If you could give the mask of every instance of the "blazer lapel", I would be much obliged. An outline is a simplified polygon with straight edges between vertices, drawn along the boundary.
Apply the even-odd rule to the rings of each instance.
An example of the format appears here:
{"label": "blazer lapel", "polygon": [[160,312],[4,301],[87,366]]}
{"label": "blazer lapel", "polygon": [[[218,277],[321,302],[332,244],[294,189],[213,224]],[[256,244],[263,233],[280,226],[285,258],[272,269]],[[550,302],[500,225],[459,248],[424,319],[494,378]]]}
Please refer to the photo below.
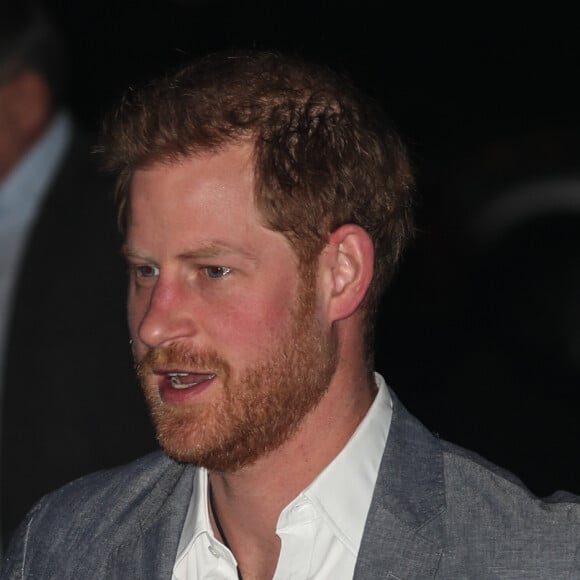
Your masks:
{"label": "blazer lapel", "polygon": [[439,516],[445,511],[444,473],[442,452],[436,439],[411,415],[391,392],[394,406],[392,422],[356,565],[354,578],[361,580],[376,578],[425,579],[435,575],[443,549],[443,532]]}
{"label": "blazer lapel", "polygon": [[171,579],[181,533],[189,503],[193,492],[194,468],[181,466],[181,471],[177,480],[170,481],[162,491],[147,501],[147,509],[140,514],[139,527],[133,526],[132,535],[115,550],[109,559],[106,576],[107,580],[117,579],[124,580],[152,578],[159,579]]}

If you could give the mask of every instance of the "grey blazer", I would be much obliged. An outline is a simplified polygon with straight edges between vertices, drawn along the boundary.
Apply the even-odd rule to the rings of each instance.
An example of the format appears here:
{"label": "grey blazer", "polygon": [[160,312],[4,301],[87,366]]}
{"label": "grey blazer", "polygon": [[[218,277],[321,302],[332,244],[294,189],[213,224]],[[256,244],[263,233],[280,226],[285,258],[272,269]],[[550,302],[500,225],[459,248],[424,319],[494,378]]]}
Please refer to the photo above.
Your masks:
{"label": "grey blazer", "polygon": [[[580,579],[580,499],[570,495],[541,500],[533,495],[512,475],[490,464],[473,454],[434,437],[394,398],[393,419],[355,570],[355,579],[425,579],[429,578],[462,579]],[[115,470],[99,472],[76,481],[43,498],[32,510],[15,535],[5,559],[0,579],[28,578],[91,580],[170,579],[181,530],[192,491],[194,467],[178,464],[159,452]]]}

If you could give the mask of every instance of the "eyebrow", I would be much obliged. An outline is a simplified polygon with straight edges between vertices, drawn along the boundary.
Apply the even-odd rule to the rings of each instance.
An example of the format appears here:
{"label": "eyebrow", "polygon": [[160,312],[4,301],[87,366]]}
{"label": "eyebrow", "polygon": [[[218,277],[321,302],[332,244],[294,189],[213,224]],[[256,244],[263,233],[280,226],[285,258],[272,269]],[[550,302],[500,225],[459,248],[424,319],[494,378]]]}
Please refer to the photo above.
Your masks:
{"label": "eyebrow", "polygon": [[[247,259],[255,262],[257,259],[256,255],[243,248],[224,242],[216,241],[202,246],[198,248],[181,252],[177,256],[178,259],[186,260],[197,259],[205,259],[218,257],[230,254],[238,254]],[[130,248],[127,244],[123,244],[121,251],[125,257],[129,257],[145,259],[152,262],[156,262],[150,258],[136,250]]]}
{"label": "eyebrow", "polygon": [[178,254],[178,258],[185,259],[203,259],[217,257],[229,254],[238,254],[248,259],[255,261],[257,258],[253,253],[243,248],[223,242],[216,241],[192,250],[181,252],[183,253]]}
{"label": "eyebrow", "polygon": [[146,260],[151,261],[153,260],[149,260],[146,256],[135,250],[131,248],[130,248],[128,244],[124,243],[121,247],[120,253],[123,257],[128,258],[132,257],[133,258],[137,258],[148,259]]}

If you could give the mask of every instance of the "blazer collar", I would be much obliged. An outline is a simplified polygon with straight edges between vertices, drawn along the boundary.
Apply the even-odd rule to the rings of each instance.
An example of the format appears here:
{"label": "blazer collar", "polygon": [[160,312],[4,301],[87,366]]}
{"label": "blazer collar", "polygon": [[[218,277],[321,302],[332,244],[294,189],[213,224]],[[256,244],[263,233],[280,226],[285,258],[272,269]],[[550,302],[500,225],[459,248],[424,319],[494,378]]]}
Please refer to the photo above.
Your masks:
{"label": "blazer collar", "polygon": [[445,510],[445,501],[443,457],[439,442],[411,415],[391,392],[393,400],[393,417],[357,561],[354,578],[367,580],[373,578],[429,578],[435,575],[443,549],[442,543],[443,533],[439,517]]}

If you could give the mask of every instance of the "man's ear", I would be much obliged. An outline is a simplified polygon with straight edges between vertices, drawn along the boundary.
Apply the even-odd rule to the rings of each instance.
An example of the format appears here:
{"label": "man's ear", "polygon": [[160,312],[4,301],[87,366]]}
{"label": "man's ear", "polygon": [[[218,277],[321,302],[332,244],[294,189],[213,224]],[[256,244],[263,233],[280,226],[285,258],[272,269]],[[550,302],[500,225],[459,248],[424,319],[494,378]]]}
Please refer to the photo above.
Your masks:
{"label": "man's ear", "polygon": [[326,294],[328,315],[332,321],[346,318],[355,312],[363,300],[367,292],[373,276],[374,252],[373,243],[368,233],[362,227],[352,224],[346,224],[335,230],[329,237],[328,242],[321,255],[322,277]]}

